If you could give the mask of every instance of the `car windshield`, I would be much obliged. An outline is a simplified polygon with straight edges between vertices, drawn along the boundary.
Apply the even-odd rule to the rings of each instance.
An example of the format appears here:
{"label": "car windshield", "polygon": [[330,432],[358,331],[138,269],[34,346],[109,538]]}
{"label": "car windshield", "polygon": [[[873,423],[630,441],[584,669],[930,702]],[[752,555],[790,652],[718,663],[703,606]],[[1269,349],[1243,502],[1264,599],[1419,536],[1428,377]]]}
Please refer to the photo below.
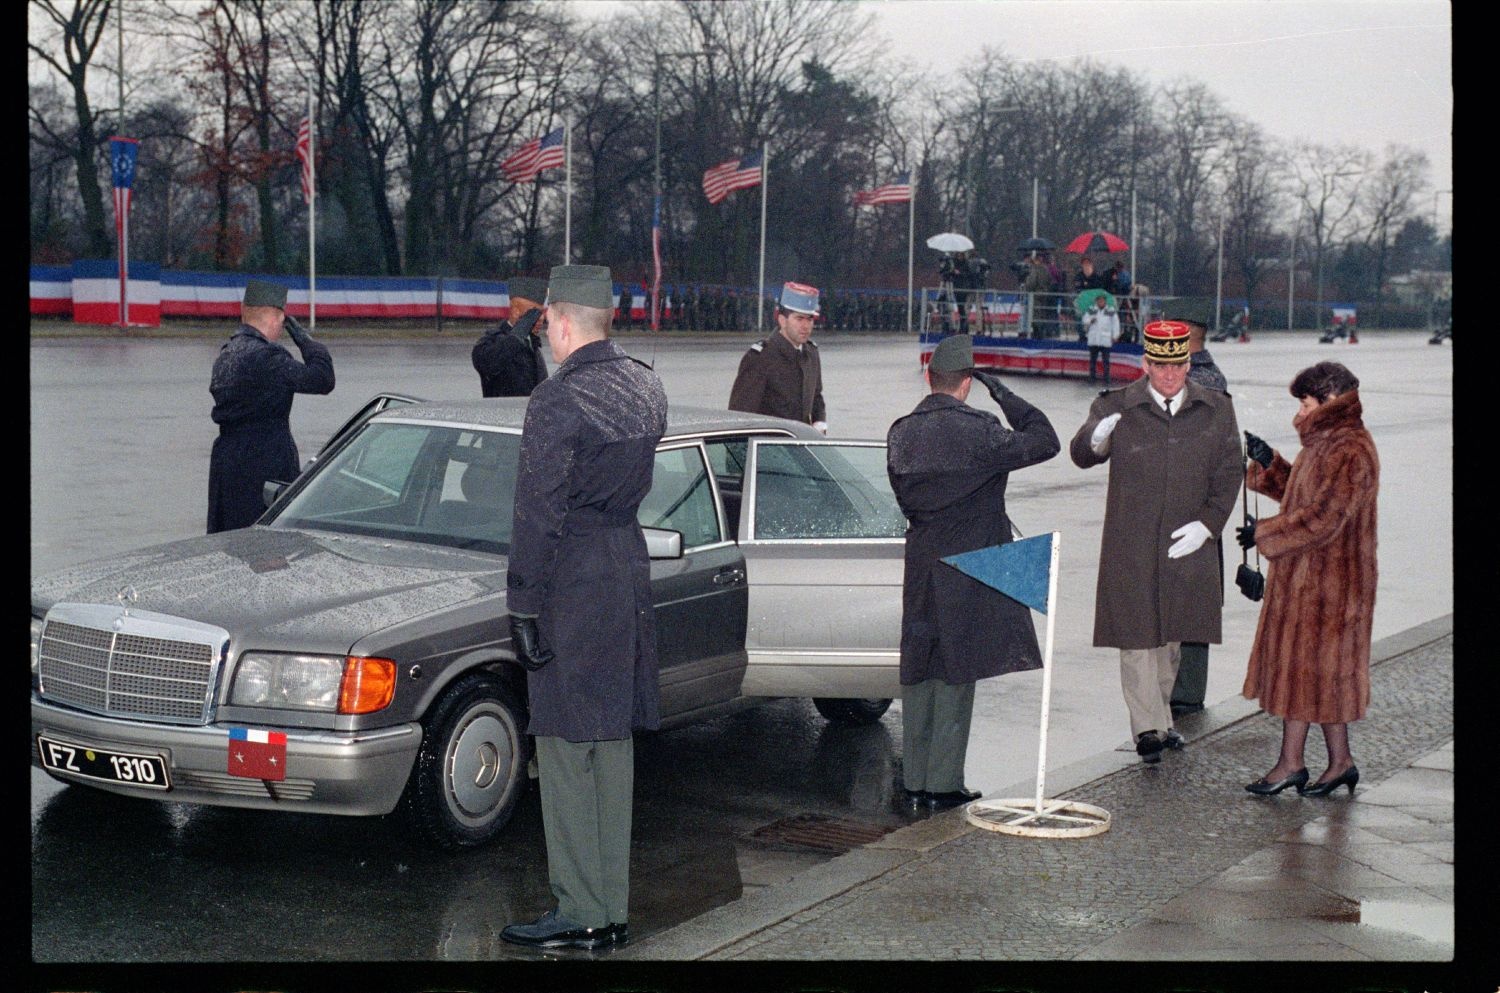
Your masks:
{"label": "car windshield", "polygon": [[321,464],[269,523],[272,527],[320,530],[415,541],[506,555],[509,551],[520,439],[519,434],[448,425],[378,421],[369,424]]}

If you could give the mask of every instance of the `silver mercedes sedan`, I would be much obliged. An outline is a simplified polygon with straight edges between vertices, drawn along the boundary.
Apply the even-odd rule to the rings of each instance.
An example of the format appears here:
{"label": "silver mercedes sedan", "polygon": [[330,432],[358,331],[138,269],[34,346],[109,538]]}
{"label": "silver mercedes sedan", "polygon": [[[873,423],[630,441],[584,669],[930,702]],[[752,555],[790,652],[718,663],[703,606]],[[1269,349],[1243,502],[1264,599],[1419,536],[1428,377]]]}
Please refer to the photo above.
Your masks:
{"label": "silver mercedes sedan", "polygon": [[[486,844],[503,828],[529,784],[526,674],[513,657],[506,614],[506,567],[525,398],[426,403],[389,394],[374,398],[333,437],[294,482],[267,484],[268,511],[252,527],[153,546],[36,577],[31,586],[31,761],[60,781],[166,801],[340,815],[399,814],[418,839],[442,849]],[[678,407],[657,450],[652,489],[638,513],[652,558],[663,727],[680,726],[773,697],[811,697],[823,717],[848,724],[878,721],[897,693],[904,520],[888,484],[883,442],[828,440],[807,425],[757,415]]]}

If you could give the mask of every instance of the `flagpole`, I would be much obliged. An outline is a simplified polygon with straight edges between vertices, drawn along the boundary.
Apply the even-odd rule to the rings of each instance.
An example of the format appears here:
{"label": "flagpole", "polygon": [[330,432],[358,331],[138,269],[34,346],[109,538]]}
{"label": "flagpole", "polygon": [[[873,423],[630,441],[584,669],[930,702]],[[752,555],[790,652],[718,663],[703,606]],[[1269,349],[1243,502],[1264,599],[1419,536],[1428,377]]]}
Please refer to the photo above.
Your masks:
{"label": "flagpole", "polygon": [[761,178],[762,198],[760,224],[759,285],[757,297],[757,334],[763,327],[763,317],[765,274],[764,270],[766,218],[766,188],[768,184],[768,140],[763,145],[761,167]]}
{"label": "flagpole", "polygon": [[916,187],[914,181],[909,187],[909,225],[908,240],[909,244],[908,259],[908,285],[906,313],[906,329],[909,334],[912,330],[913,291],[914,281],[913,277],[914,269],[914,207]]}
{"label": "flagpole", "polygon": [[571,139],[572,135],[570,123],[565,121],[564,127],[565,135],[565,251],[564,264],[570,264],[571,258],[571,195],[572,191],[571,174]]}
{"label": "flagpole", "polygon": [[315,300],[316,288],[315,238],[316,232],[315,210],[316,194],[316,127],[315,122],[313,89],[310,81],[308,92],[308,150],[309,180],[308,203],[309,279],[309,329],[315,329]]}
{"label": "flagpole", "polygon": [[1044,776],[1046,764],[1046,747],[1049,709],[1056,610],[1057,602],[1056,598],[1060,552],[1060,532],[1053,530],[1050,557],[1044,661],[1041,725],[1035,805],[1036,812],[1041,812],[1044,794]]}
{"label": "flagpole", "polygon": [[[128,209],[119,227],[120,285],[120,327],[128,327]],[[124,79],[123,62],[123,4],[120,4],[116,21],[117,31],[117,89],[119,108],[119,133],[122,137],[127,133],[125,129]],[[117,211],[121,197],[117,195],[116,199]]]}

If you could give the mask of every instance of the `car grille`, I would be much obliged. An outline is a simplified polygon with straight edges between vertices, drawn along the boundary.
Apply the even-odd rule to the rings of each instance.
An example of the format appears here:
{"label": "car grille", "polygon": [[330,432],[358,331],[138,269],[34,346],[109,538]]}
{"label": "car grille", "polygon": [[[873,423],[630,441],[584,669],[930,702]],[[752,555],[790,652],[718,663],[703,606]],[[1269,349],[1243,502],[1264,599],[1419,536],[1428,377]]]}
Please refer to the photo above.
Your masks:
{"label": "car grille", "polygon": [[99,605],[59,604],[49,612],[39,647],[40,696],[46,700],[114,717],[144,719],[180,724],[207,724],[209,717],[214,686],[228,636],[223,630],[147,612],[131,612]]}

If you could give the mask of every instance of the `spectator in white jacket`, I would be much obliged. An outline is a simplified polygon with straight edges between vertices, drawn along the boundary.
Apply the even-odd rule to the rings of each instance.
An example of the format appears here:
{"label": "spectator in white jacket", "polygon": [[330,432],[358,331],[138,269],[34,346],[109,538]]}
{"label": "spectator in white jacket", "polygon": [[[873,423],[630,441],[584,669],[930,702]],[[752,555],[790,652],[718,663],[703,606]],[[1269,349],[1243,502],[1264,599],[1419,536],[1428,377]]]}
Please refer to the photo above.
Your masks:
{"label": "spectator in white jacket", "polygon": [[1104,293],[1095,297],[1092,306],[1085,310],[1082,318],[1089,354],[1089,381],[1097,381],[1096,363],[1102,358],[1104,387],[1109,389],[1111,381],[1110,353],[1113,345],[1120,337],[1120,324],[1117,310],[1109,304],[1109,299]]}

